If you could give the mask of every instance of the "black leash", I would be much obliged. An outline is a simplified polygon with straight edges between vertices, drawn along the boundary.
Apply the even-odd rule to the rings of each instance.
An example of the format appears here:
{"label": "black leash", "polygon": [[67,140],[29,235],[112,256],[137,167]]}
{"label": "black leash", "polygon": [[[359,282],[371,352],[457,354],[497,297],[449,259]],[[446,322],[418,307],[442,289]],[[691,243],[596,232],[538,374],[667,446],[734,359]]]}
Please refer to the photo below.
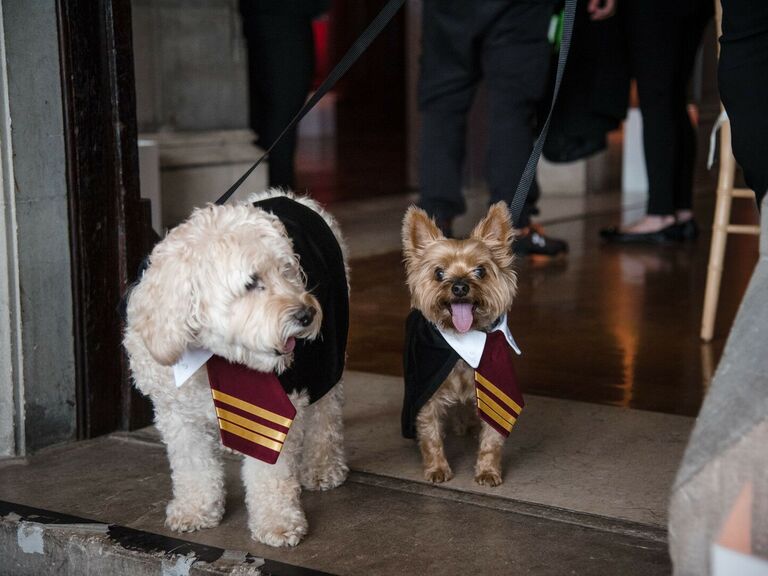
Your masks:
{"label": "black leash", "polygon": [[577,0],[565,0],[563,20],[563,34],[560,48],[555,82],[552,99],[548,115],[534,146],[519,183],[511,204],[512,221],[516,224],[518,222],[536,172],[537,165],[546,139],[561,83],[570,47],[576,11]]}
{"label": "black leash", "polygon": [[376,17],[359,37],[318,88],[261,157],[220,197],[216,200],[215,204],[220,205],[225,203],[236,191],[254,170],[267,158],[269,154],[280,141],[317,103],[336,83],[348,70],[389,22],[406,0],[389,0]]}

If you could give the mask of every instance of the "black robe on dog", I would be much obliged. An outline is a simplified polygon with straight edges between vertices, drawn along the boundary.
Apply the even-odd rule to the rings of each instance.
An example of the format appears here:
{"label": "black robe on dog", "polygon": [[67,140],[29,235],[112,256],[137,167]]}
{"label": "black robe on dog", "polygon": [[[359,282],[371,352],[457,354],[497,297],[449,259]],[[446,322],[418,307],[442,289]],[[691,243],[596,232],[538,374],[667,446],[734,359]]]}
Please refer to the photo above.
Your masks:
{"label": "black robe on dog", "polygon": [[405,388],[401,424],[403,438],[416,438],[416,417],[421,409],[445,380],[459,359],[459,355],[445,340],[434,325],[425,318],[420,311],[413,309],[406,320],[406,330],[404,356],[404,372]]}
{"label": "black robe on dog", "polygon": [[308,389],[311,404],[320,399],[340,381],[344,369],[349,322],[349,298],[345,266],[341,248],[331,229],[320,214],[293,199],[283,196],[277,196],[256,202],[252,205],[274,215],[280,219],[293,243],[293,247],[306,278],[307,288],[317,299],[322,309],[323,317],[320,333],[313,341],[297,339],[292,366],[278,376],[286,393]]}

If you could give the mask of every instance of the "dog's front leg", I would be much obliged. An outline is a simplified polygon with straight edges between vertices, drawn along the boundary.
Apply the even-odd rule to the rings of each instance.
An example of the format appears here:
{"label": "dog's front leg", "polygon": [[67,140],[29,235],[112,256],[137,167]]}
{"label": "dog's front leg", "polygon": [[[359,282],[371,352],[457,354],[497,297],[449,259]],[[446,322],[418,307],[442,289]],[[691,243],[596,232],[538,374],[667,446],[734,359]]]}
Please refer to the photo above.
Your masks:
{"label": "dog's front leg", "polygon": [[276,464],[269,464],[253,458],[245,458],[242,467],[242,478],[245,486],[249,528],[254,539],[270,546],[296,546],[307,532],[308,526],[300,501],[299,465],[304,433],[307,399],[306,395],[289,394],[289,397],[296,408],[297,412]]}
{"label": "dog's front leg", "polygon": [[225,493],[219,434],[214,421],[196,412],[192,402],[164,402],[155,400],[156,423],[165,441],[170,464],[174,496],[166,508],[166,525],[173,530],[184,532],[217,526],[220,522],[224,512]]}
{"label": "dog's front leg", "polygon": [[443,436],[443,424],[446,418],[446,408],[441,400],[439,391],[429,400],[419,412],[416,423],[418,442],[422,457],[424,469],[424,478],[428,481],[434,483],[441,483],[449,480],[454,476],[445,456]]}
{"label": "dog's front leg", "polygon": [[301,474],[301,483],[304,488],[311,490],[325,490],[335,488],[344,482],[348,473],[344,445],[342,412],[343,402],[343,387],[340,381],[334,388],[318,401],[306,409],[305,437],[302,451]]}
{"label": "dog's front leg", "polygon": [[493,487],[500,485],[502,481],[501,459],[503,446],[506,439],[487,423],[481,420],[481,426],[479,438],[479,447],[475,469],[475,480],[478,484]]}

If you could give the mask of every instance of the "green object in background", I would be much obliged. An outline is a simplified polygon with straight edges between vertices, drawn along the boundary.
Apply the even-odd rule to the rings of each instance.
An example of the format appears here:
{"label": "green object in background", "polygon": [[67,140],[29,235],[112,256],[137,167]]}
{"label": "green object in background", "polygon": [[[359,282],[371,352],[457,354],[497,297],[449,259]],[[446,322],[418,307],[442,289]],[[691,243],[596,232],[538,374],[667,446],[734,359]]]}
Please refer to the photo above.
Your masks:
{"label": "green object in background", "polygon": [[564,9],[552,16],[548,33],[548,41],[553,45],[553,49],[555,52],[559,52],[563,35],[563,29]]}

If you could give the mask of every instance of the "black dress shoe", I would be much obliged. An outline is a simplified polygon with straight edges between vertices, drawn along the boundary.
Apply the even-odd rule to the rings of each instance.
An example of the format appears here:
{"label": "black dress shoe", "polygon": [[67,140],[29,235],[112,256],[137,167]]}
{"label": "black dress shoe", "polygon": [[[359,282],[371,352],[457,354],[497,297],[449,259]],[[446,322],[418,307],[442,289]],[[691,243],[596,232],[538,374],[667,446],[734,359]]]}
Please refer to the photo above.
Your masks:
{"label": "black dress shoe", "polygon": [[600,235],[606,242],[620,244],[667,244],[681,240],[681,232],[679,229],[679,225],[675,223],[668,226],[657,231],[640,233],[623,232],[617,227],[612,227],[600,230]]}
{"label": "black dress shoe", "polygon": [[544,234],[539,230],[529,227],[526,232],[515,238],[512,247],[514,253],[519,256],[537,255],[542,256],[554,257],[566,254],[569,249],[568,243],[564,240],[548,236]]}
{"label": "black dress shoe", "polygon": [[684,222],[676,223],[677,230],[680,240],[693,240],[697,238],[699,234],[699,228],[695,220],[692,218]]}

